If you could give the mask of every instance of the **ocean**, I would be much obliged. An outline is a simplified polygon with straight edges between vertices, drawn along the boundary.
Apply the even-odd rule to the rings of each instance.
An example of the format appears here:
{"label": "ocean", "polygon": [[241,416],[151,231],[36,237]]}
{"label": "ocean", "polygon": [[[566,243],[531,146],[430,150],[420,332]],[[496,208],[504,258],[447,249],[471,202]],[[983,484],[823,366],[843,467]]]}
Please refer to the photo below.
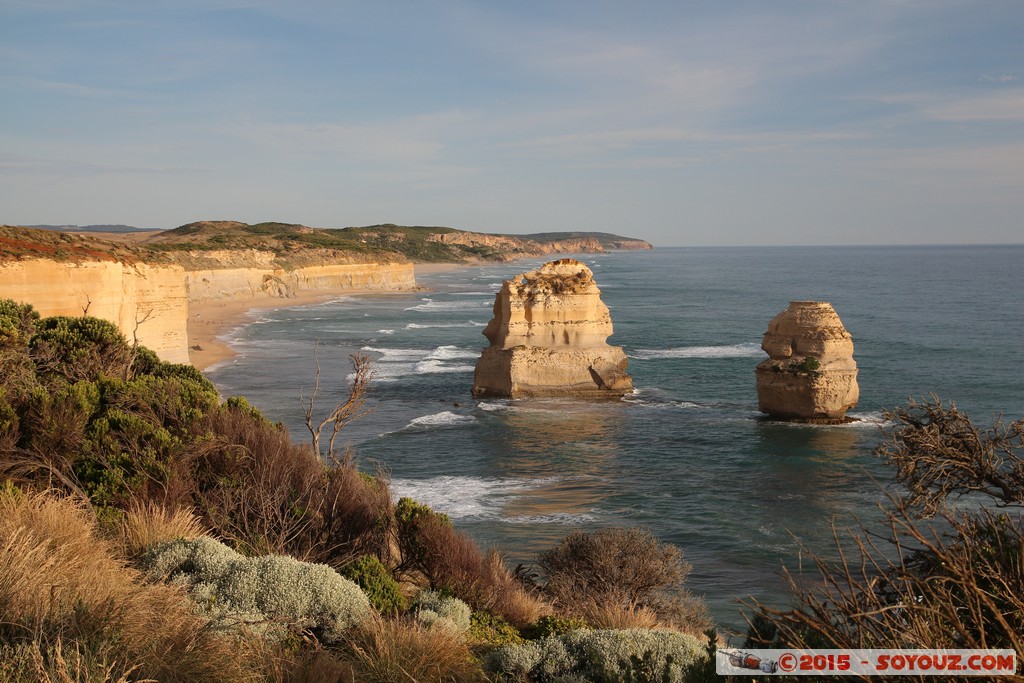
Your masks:
{"label": "ocean", "polygon": [[[616,329],[609,342],[625,348],[637,392],[619,401],[475,400],[470,396],[474,363],[486,341],[481,333],[502,280],[541,264],[542,259],[461,268],[418,278],[428,292],[347,295],[319,305],[265,311],[227,336],[240,355],[208,374],[225,395],[243,395],[300,440],[309,438],[302,416],[313,383],[315,347],[322,369],[320,398],[323,408],[344,395],[350,354],[362,352],[373,358],[372,410],[342,434],[363,467],[388,471],[395,494],[408,495],[450,515],[457,526],[487,546],[500,548],[511,564],[527,563],[572,530],[637,525],[680,547],[693,568],[687,586],[704,597],[722,627],[744,628],[737,599],[752,596],[776,607],[788,604],[782,567],[813,577],[807,551],[833,555],[832,524],[841,529],[876,520],[890,474],[872,454],[884,430],[883,410],[932,393],[955,402],[979,423],[1024,417],[1024,246],[676,248],[577,256],[592,268]],[[854,338],[861,394],[856,423],[840,426],[802,426],[764,421],[758,412],[753,369],[766,356],[758,347],[769,320],[794,300],[829,300]]]}

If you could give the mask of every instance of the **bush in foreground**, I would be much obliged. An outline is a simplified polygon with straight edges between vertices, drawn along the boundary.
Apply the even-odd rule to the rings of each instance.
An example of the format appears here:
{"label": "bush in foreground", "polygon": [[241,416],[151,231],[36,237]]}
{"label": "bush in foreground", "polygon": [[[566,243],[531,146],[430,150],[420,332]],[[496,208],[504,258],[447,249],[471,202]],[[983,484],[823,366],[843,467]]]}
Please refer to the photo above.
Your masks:
{"label": "bush in foreground", "polygon": [[610,627],[648,627],[660,623],[696,633],[705,630],[711,623],[704,603],[683,587],[691,566],[683,560],[681,551],[673,545],[660,543],[648,530],[610,528],[591,532],[576,531],[566,537],[555,547],[541,554],[538,565],[547,578],[544,589],[562,609],[595,625]]}
{"label": "bush in foreground", "polygon": [[386,566],[377,557],[370,555],[363,555],[354,562],[342,568],[339,573],[346,578],[356,583],[368,597],[372,606],[381,614],[393,614],[403,612],[407,607],[407,602],[401,591],[400,586]]}
{"label": "bush in foreground", "polygon": [[407,498],[398,501],[395,512],[397,541],[401,560],[396,571],[416,579],[420,577],[432,588],[449,592],[479,611],[487,611],[500,616],[516,626],[526,626],[551,611],[549,606],[519,583],[496,552],[485,552],[468,536],[454,529],[447,517]]}
{"label": "bush in foreground", "polygon": [[503,680],[521,683],[561,679],[610,683],[621,681],[672,683],[681,683],[687,680],[690,672],[700,667],[707,653],[700,640],[687,634],[665,630],[628,629],[624,630],[581,630],[526,643],[498,648],[488,657],[487,668]]}
{"label": "bush in foreground", "polygon": [[470,627],[471,608],[464,602],[456,598],[434,591],[427,590],[420,593],[415,610],[416,619],[426,626],[432,627],[439,626],[451,629],[458,633],[466,633]]}
{"label": "bush in foreground", "polygon": [[326,642],[338,641],[346,630],[366,619],[370,613],[369,601],[359,587],[325,565],[302,562],[286,556],[271,555],[247,558],[208,536],[191,540],[180,539],[158,545],[142,558],[142,564],[154,578],[165,578],[173,583],[185,586],[200,608],[226,627],[243,625],[264,630],[269,634],[285,635],[289,631],[313,630]]}

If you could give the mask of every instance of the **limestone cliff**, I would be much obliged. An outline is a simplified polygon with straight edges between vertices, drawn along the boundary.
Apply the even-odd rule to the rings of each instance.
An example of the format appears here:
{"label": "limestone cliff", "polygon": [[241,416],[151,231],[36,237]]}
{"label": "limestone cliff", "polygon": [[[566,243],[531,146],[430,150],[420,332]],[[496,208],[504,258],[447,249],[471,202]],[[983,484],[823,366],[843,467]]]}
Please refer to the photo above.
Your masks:
{"label": "limestone cliff", "polygon": [[786,310],[771,319],[761,347],[770,357],[757,366],[756,374],[759,410],[779,419],[815,421],[843,421],[847,410],[856,406],[859,396],[856,364],[853,358],[853,341],[833,307],[827,302],[793,301]]}
{"label": "limestone cliff", "polygon": [[482,332],[490,342],[475,367],[473,396],[523,397],[528,396],[620,396],[632,390],[632,382],[626,371],[628,361],[621,348],[608,345],[606,341],[613,331],[609,310],[602,300],[591,270],[582,263],[572,259],[561,259],[506,281],[496,296],[492,319]]}
{"label": "limestone cliff", "polygon": [[537,243],[508,236],[461,231],[429,233],[425,237],[425,241],[449,245],[460,245],[468,248],[480,258],[488,260],[509,261],[519,258],[537,256],[543,253]]}
{"label": "limestone cliff", "polygon": [[612,248],[622,250],[651,250],[655,247],[645,240],[631,239],[617,239],[611,241]]}
{"label": "limestone cliff", "polygon": [[166,362],[188,363],[188,353],[186,332],[187,314],[187,300],[184,269],[175,265],[156,265],[122,263],[114,260],[88,261],[56,261],[49,259],[32,258],[0,263],[0,297],[29,303],[43,316],[79,316],[86,314],[114,322],[130,341],[134,339],[153,350]]}
{"label": "limestone cliff", "polygon": [[569,238],[540,243],[540,246],[544,254],[563,253],[602,253],[606,251],[604,246],[597,238]]}
{"label": "limestone cliff", "polygon": [[447,245],[460,245],[469,249],[479,258],[487,260],[509,261],[519,258],[559,254],[603,253],[611,249],[620,250],[654,249],[651,244],[643,240],[623,238],[602,233],[540,233],[529,236],[500,235],[460,231],[430,233],[426,237],[426,241]]}
{"label": "limestone cliff", "polygon": [[266,260],[262,262],[256,261],[252,267],[207,268],[185,272],[189,301],[241,300],[265,298],[288,298],[301,291],[357,289],[362,290],[397,290],[415,288],[415,281],[412,263],[377,263],[331,264],[298,268],[287,271]]}

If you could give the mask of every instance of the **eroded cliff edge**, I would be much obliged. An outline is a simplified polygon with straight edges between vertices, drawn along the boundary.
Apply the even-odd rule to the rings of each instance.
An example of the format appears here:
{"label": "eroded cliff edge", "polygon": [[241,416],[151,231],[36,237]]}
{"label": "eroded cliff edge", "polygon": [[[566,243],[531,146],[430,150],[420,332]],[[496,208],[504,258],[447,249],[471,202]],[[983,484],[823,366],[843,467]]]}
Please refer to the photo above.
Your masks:
{"label": "eroded cliff edge", "polygon": [[165,361],[189,362],[188,302],[241,301],[292,297],[309,291],[400,290],[416,288],[412,262],[446,261],[450,262],[503,261],[540,254],[630,248],[652,248],[644,241],[602,233],[551,233],[520,237],[468,232],[453,229],[383,225],[364,228],[320,229],[285,223],[249,224],[231,221],[202,221],[166,231],[110,241],[111,235],[77,234],[0,225],[0,296],[32,304],[43,316],[89,314],[115,323],[128,339],[150,347]]}
{"label": "eroded cliff edge", "polygon": [[309,249],[301,251],[298,267],[284,268],[276,252],[251,249],[153,251],[142,245],[119,244],[93,238],[4,226],[0,231],[0,297],[31,304],[42,316],[95,316],[115,323],[129,341],[135,341],[152,349],[166,362],[189,363],[188,319],[189,302],[288,298],[305,291],[382,290],[414,289],[413,263],[399,254],[354,256]]}

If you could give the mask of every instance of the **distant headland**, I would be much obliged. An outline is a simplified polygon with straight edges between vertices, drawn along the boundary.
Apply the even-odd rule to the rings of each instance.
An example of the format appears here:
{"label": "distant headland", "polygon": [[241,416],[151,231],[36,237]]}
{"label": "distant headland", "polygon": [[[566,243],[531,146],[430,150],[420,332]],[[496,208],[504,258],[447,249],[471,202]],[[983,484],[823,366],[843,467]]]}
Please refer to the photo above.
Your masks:
{"label": "distant headland", "polygon": [[601,232],[558,232],[523,235],[493,234],[442,227],[383,225],[337,229],[328,229],[274,222],[251,224],[234,221],[200,221],[165,231],[131,230],[129,226],[50,226],[46,229],[0,225],[0,297],[32,304],[43,316],[87,314],[114,322],[128,338],[148,346],[169,362],[188,362],[197,345],[189,339],[188,325],[199,305],[307,299],[344,291],[374,290],[397,291],[415,289],[414,264],[502,262],[562,253],[593,253],[654,248],[644,240]]}

